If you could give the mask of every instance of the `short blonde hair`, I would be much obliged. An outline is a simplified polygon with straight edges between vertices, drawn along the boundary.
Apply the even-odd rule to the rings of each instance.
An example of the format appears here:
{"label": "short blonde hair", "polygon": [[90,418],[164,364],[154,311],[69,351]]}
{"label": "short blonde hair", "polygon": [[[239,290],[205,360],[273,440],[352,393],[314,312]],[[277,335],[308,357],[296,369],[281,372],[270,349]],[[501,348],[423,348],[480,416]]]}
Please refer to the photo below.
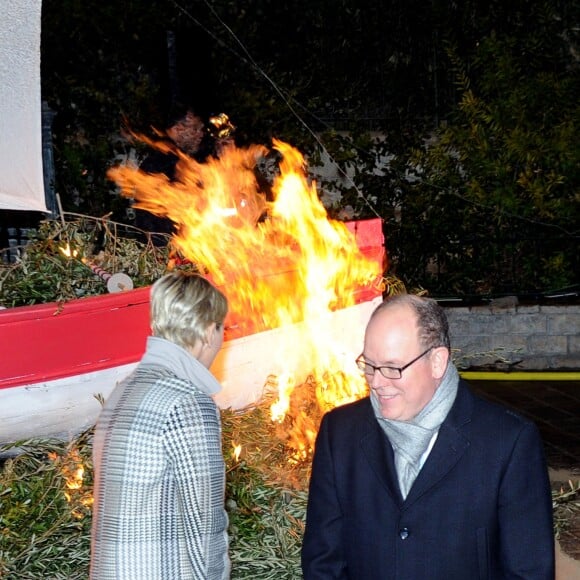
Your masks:
{"label": "short blonde hair", "polygon": [[203,277],[195,273],[179,272],[172,272],[157,280],[152,286],[150,306],[150,319],[153,335],[168,340],[185,348],[193,347],[200,341],[204,342],[206,338],[206,332],[213,322],[218,326],[223,325],[228,309],[227,299],[224,294]]}

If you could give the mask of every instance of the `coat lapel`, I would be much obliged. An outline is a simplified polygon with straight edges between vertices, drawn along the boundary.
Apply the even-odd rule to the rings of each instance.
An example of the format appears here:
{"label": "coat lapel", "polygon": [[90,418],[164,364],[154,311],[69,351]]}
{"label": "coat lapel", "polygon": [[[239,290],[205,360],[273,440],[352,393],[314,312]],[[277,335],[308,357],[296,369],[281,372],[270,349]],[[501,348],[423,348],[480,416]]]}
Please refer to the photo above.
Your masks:
{"label": "coat lapel", "polygon": [[452,470],[469,447],[470,443],[463,431],[464,425],[470,422],[473,410],[473,398],[465,384],[460,381],[457,397],[447,417],[441,426],[434,446],[412,487],[404,505],[410,505],[426,493]]}
{"label": "coat lapel", "polygon": [[372,470],[384,488],[388,491],[394,502],[398,505],[402,504],[402,497],[399,489],[394,462],[394,456],[392,448],[386,436],[382,430],[373,414],[371,405],[369,400],[368,410],[369,409],[368,419],[366,425],[367,429],[360,441],[361,452],[370,465]]}

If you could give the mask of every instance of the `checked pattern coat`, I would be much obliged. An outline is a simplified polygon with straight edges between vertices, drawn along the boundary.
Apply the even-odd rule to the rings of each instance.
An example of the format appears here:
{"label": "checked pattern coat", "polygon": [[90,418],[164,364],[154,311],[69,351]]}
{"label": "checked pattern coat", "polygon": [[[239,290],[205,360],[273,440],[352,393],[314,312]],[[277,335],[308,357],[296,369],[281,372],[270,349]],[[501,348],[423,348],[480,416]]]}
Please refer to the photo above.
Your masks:
{"label": "checked pattern coat", "polygon": [[194,579],[222,580],[229,578],[229,567],[227,530],[228,520],[224,507],[225,469],[221,446],[221,426],[219,412],[212,398],[189,381],[177,376],[168,368],[140,365],[132,376],[118,386],[106,403],[96,426],[93,452],[95,469],[95,480],[90,579],[95,580],[183,580]]}

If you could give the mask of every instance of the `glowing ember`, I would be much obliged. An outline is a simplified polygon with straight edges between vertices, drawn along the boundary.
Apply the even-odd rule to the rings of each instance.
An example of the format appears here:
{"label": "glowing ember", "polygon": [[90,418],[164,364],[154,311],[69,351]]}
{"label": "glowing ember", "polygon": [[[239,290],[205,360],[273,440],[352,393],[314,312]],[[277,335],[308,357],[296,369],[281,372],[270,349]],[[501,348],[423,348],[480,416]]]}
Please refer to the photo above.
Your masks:
{"label": "glowing ember", "polygon": [[65,243],[67,244],[63,247],[60,247],[59,249],[61,253],[65,256],[69,258],[75,258],[79,255],[77,250],[72,250],[69,243]]}
{"label": "glowing ember", "polygon": [[84,508],[89,508],[93,502],[92,492],[89,485],[87,485],[84,479],[85,475],[85,467],[77,449],[72,447],[65,456],[60,456],[53,452],[48,453],[49,460],[50,459],[58,464],[65,481],[65,488],[64,495],[71,508],[71,512],[75,518],[81,519],[89,512]]}
{"label": "glowing ember", "polygon": [[[77,490],[82,488],[83,483],[84,471],[84,466],[79,463],[74,471],[71,475],[69,479],[67,479],[66,484],[67,489],[72,490]],[[71,499],[68,496],[67,499]]]}
{"label": "glowing ember", "polygon": [[[331,312],[354,305],[356,289],[371,286],[381,279],[381,266],[377,261],[366,258],[358,247],[354,236],[342,222],[330,220],[317,194],[316,185],[307,180],[304,157],[288,144],[274,140],[274,148],[281,156],[278,174],[273,178],[270,202],[258,186],[254,170],[259,159],[268,153],[266,148],[256,145],[241,149],[229,144],[220,152],[220,156],[200,163],[179,152],[175,181],[170,181],[164,174],[147,174],[135,167],[121,166],[111,169],[109,175],[121,188],[123,195],[135,199],[135,206],[161,216],[168,216],[177,226],[171,243],[177,251],[200,268],[228,296],[231,312],[227,326],[236,327],[239,337],[268,329],[301,323],[300,337],[290,336],[286,345],[288,360],[302,359],[312,374],[316,388],[316,404],[320,411],[360,397],[367,387],[349,356],[341,355],[331,332],[329,318]],[[316,429],[317,413],[293,411],[291,399],[297,394],[292,375],[296,368],[288,368],[288,377],[278,377],[279,401],[272,407],[273,419],[282,422],[286,413],[292,418],[288,431],[299,430],[294,444],[299,453],[307,453]],[[136,136],[159,150],[169,150],[167,143],[155,143],[141,136]]]}

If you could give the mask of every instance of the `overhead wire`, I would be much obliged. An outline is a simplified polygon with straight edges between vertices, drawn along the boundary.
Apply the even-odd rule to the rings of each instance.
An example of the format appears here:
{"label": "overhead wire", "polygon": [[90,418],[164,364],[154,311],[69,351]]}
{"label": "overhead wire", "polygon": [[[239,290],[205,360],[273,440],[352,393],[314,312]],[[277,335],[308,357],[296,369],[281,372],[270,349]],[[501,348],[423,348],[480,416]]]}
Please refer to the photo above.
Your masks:
{"label": "overhead wire", "polygon": [[[297,111],[296,107],[301,109],[318,122],[329,130],[333,130],[333,127],[320,118],[297,100],[285,93],[255,60],[248,49],[232,29],[221,17],[208,0],[202,0],[219,23],[228,33],[243,52],[243,54],[239,53],[210,30],[189,11],[176,0],[169,0],[175,7],[213,39],[222,47],[244,62],[265,79],[299,122],[314,139],[334,164],[342,176],[347,179],[359,196],[376,217],[384,219],[376,208],[360,189],[349,175],[343,170],[330,153],[318,135]],[[494,213],[536,225],[557,229],[569,236],[578,236],[578,230],[572,232],[557,224],[552,224],[539,220],[516,214],[503,210],[499,210],[496,206],[490,205],[467,198],[460,193],[427,181],[418,175],[417,180],[424,185],[454,196],[469,204]],[[353,148],[362,151],[362,149],[353,144]],[[295,103],[294,107],[291,101]]]}
{"label": "overhead wire", "polygon": [[[320,138],[297,111],[290,101],[291,98],[283,91],[255,60],[247,48],[235,33],[223,20],[207,0],[203,0],[206,5],[223,28],[227,31],[244,53],[245,57],[235,51],[209,30],[187,10],[175,0],[170,0],[176,7],[222,46],[226,48],[239,58],[248,64],[258,73],[264,78],[282,100],[294,116],[334,163],[337,169],[343,177],[347,179],[359,196],[373,213],[377,217],[382,219],[382,217],[374,206],[363,193],[352,179],[334,159]],[[320,119],[295,99],[292,99],[297,105],[322,124],[331,129],[332,127]]]}

